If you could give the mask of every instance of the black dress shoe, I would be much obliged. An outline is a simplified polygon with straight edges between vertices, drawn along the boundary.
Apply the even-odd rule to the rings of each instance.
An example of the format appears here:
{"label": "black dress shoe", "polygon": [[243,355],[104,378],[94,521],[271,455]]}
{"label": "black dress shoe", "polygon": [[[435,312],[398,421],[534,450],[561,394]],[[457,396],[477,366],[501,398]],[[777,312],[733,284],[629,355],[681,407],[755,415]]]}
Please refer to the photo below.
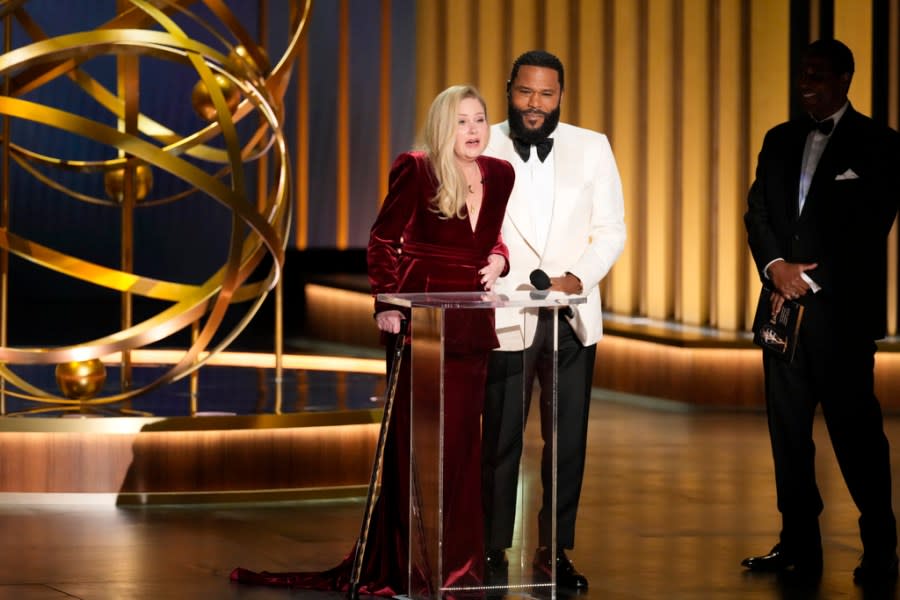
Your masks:
{"label": "black dress shoe", "polygon": [[858,566],[854,569],[853,578],[856,583],[863,584],[886,583],[895,582],[898,578],[898,557],[894,555],[886,557],[870,558],[864,554]]}
{"label": "black dress shoe", "polygon": [[491,572],[504,570],[508,568],[508,561],[505,550],[490,550],[485,553],[485,565],[487,570]]}
{"label": "black dress shoe", "polygon": [[508,561],[506,555],[505,550],[490,550],[485,553],[485,574],[484,583],[488,586],[506,586],[508,583]]}
{"label": "black dress shoe", "polygon": [[[586,577],[576,570],[575,566],[567,556],[561,547],[556,554],[556,586],[581,591],[587,590],[588,584]],[[536,576],[549,580],[552,576],[552,554],[548,547],[539,547],[536,552],[533,562],[533,566]]]}
{"label": "black dress shoe", "polygon": [[803,560],[789,556],[782,551],[781,544],[776,544],[767,555],[748,557],[742,560],[741,565],[752,571],[775,573],[789,571],[815,576],[822,574],[822,561],[821,556],[817,556]]}

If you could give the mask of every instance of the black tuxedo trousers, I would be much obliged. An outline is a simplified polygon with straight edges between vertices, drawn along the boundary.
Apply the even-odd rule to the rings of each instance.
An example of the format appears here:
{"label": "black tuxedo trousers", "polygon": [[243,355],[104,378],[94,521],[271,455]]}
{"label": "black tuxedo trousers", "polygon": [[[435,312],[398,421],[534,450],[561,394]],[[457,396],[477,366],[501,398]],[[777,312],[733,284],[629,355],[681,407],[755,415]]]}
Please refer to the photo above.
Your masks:
{"label": "black tuxedo trousers", "polygon": [[896,525],[891,505],[891,477],[888,442],[883,431],[882,413],[874,392],[874,360],[876,345],[869,336],[862,335],[852,327],[852,319],[839,318],[827,293],[810,294],[803,299],[805,310],[795,359],[790,364],[764,351],[767,410],[774,459],[778,508],[782,515],[781,543],[788,553],[803,556],[822,552],[817,519],[824,506],[815,480],[815,449],[812,433],[816,409],[820,406],[836,458],[850,493],[860,512],[859,526],[864,552],[871,556],[893,555],[896,544]]}
{"label": "black tuxedo trousers", "polygon": [[[519,468],[523,447],[523,434],[531,403],[533,384],[536,377],[540,385],[541,434],[544,442],[541,458],[542,505],[538,516],[538,543],[542,546],[551,546],[552,504],[552,380],[553,358],[553,312],[541,310],[533,345],[524,352],[491,352],[483,416],[482,469],[482,488],[485,523],[485,550],[501,550],[511,546],[515,522]],[[557,548],[574,548],[575,522],[583,478],[591,388],[596,345],[583,346],[566,320],[558,317],[557,372]]]}

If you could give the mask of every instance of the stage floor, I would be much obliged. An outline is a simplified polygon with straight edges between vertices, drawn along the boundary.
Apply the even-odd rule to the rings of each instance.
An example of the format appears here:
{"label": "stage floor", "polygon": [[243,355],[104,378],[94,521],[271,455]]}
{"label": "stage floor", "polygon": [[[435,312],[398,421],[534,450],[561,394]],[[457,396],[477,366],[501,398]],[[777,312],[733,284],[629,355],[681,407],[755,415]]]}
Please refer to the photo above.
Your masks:
{"label": "stage floor", "polygon": [[[818,590],[800,587],[771,576],[753,576],[738,565],[745,555],[766,552],[775,541],[778,529],[770,456],[764,414],[754,411],[702,411],[671,404],[622,403],[601,392],[592,404],[589,455],[576,547],[569,555],[590,580],[590,591],[581,599],[605,600],[758,600],[895,598],[894,590],[863,593],[851,580],[861,551],[856,525],[857,514],[840,477],[821,421],[817,423],[820,481],[826,508],[822,518],[826,570]],[[363,498],[257,505],[158,506],[138,508],[78,505],[2,506],[0,512],[0,600],[114,600],[341,599],[343,595],[232,585],[227,576],[233,567],[276,570],[323,569],[334,565],[351,547],[363,508]],[[887,418],[888,435],[894,442],[894,468],[900,470],[900,416]]]}

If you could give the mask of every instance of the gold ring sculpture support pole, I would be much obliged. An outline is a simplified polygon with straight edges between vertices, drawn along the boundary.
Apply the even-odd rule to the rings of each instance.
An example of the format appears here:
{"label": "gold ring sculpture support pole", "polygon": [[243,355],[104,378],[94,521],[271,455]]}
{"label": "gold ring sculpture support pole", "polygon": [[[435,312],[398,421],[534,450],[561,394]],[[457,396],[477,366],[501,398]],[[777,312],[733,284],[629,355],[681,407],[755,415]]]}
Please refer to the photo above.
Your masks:
{"label": "gold ring sculpture support pole", "polygon": [[[312,0],[291,1],[288,45],[275,66],[270,68],[266,51],[251,38],[224,0],[119,0],[117,14],[95,30],[48,36],[27,12],[28,1],[0,1],[0,15],[5,21],[7,47],[0,59],[5,94],[0,98],[0,115],[3,119],[4,208],[11,200],[6,173],[12,160],[37,182],[72,199],[122,210],[123,234],[119,268],[80,259],[16,234],[8,222],[0,223],[0,251],[38,266],[119,293],[123,299],[122,330],[73,345],[36,348],[9,346],[6,339],[0,340],[0,376],[6,395],[39,404],[32,412],[87,410],[126,403],[137,396],[190,375],[236,338],[257,312],[268,292],[279,284],[290,223],[290,174],[282,123],[284,97],[298,44],[307,24]],[[200,283],[167,281],[133,272],[132,212],[198,197],[211,198],[232,212],[226,262]],[[129,366],[128,354],[190,327],[194,333],[182,358],[156,380],[136,386],[124,372],[120,392],[98,397],[64,397],[32,384],[16,371],[16,365],[49,365],[89,361],[121,351],[123,366]],[[208,124],[191,133],[177,133],[141,112],[138,68],[144,57],[195,70]],[[57,131],[116,149],[116,158],[100,160],[47,156],[12,138],[9,121],[33,121],[50,132]],[[115,118],[117,127],[27,99],[27,94],[63,76]],[[121,183],[120,192],[97,198],[61,183],[53,174],[65,171]],[[89,62],[108,55],[117,58],[119,89],[112,93],[90,75]],[[135,296],[168,302],[167,308],[139,322],[132,323],[131,302]],[[153,196],[152,172],[166,173],[182,182],[184,188],[164,196]],[[210,347],[228,308],[239,302],[250,306],[236,324]],[[268,181],[253,200],[244,173],[252,162],[267,166],[257,172]],[[10,22],[14,20],[32,41],[24,46],[10,47]],[[186,35],[183,23],[202,26],[212,41],[199,41]],[[271,269],[261,280],[251,282],[251,275],[267,255],[272,256]],[[238,129],[237,122],[256,114],[255,127]],[[2,338],[8,317],[5,296],[0,333]],[[276,337],[281,340],[281,311],[277,311]]]}
{"label": "gold ring sculpture support pole", "polygon": [[[189,376],[189,413],[191,416],[195,416],[199,409],[199,369],[194,369]],[[197,341],[199,334],[199,327],[197,321],[191,324],[191,342],[193,345]]]}
{"label": "gold ring sculpture support pole", "polygon": [[[282,414],[283,410],[283,279],[279,279],[274,290],[275,317],[274,322],[275,329],[274,342],[275,366],[274,397],[274,414]],[[258,197],[263,198],[267,192],[267,178],[262,175],[267,171],[268,163],[267,157],[263,156],[258,162]],[[259,27],[258,39],[264,40],[268,37],[267,25],[269,21],[265,16],[268,12],[268,4],[267,0],[261,0],[260,5],[261,17],[258,22]]]}
{"label": "gold ring sculpture support pole", "polygon": [[275,293],[275,383],[274,388],[275,392],[274,409],[274,414],[282,414],[283,410],[283,372],[284,368],[283,349],[283,281],[280,279],[276,286]]}
{"label": "gold ring sculpture support pole", "polygon": [[[1,161],[4,169],[0,175],[0,228],[9,229],[9,200],[10,180],[9,176],[10,156],[9,145],[6,141],[10,138],[10,119],[4,115],[2,122],[2,130],[0,134],[3,140]],[[7,248],[0,248],[0,346],[4,347],[8,344],[9,256]],[[11,49],[12,25],[11,17],[7,13],[3,17],[4,39],[4,53]],[[0,415],[7,415],[6,398],[6,380],[0,377]],[[8,96],[10,91],[10,83],[8,78],[3,77],[2,92],[4,96]]]}
{"label": "gold ring sculpture support pole", "polygon": [[[130,136],[137,135],[137,116],[139,109],[139,91],[138,87],[140,62],[135,55],[119,55],[117,59],[117,73],[118,95],[124,106],[124,117],[118,120],[119,130]],[[132,273],[134,269],[134,226],[136,202],[136,163],[128,160],[123,171],[121,201],[121,232],[120,236],[121,270],[125,273]],[[132,368],[131,353],[129,349],[121,351],[120,372],[120,389],[127,392],[132,386]],[[120,330],[126,330],[133,325],[133,298],[131,292],[126,291],[121,294],[121,317]],[[120,9],[127,5],[127,0],[117,0]],[[119,153],[120,158],[128,158],[127,153],[120,148]]]}

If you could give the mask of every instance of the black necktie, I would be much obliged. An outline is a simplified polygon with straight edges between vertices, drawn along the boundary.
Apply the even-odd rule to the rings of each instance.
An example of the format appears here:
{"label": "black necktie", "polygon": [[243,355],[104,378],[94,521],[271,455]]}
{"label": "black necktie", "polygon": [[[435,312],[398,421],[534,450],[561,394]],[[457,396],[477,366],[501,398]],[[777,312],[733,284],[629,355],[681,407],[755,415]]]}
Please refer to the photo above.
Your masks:
{"label": "black necktie", "polygon": [[[551,150],[553,145],[553,138],[544,138],[544,139],[534,144],[536,146],[538,157],[541,162],[544,162],[547,156]],[[530,157],[530,145],[520,141],[515,138],[512,138],[513,144],[516,151],[523,161],[527,162]]]}
{"label": "black necktie", "polygon": [[810,119],[810,129],[816,129],[821,133],[827,136],[832,132],[834,125],[834,119],[829,118],[822,121],[817,121],[814,119]]}

